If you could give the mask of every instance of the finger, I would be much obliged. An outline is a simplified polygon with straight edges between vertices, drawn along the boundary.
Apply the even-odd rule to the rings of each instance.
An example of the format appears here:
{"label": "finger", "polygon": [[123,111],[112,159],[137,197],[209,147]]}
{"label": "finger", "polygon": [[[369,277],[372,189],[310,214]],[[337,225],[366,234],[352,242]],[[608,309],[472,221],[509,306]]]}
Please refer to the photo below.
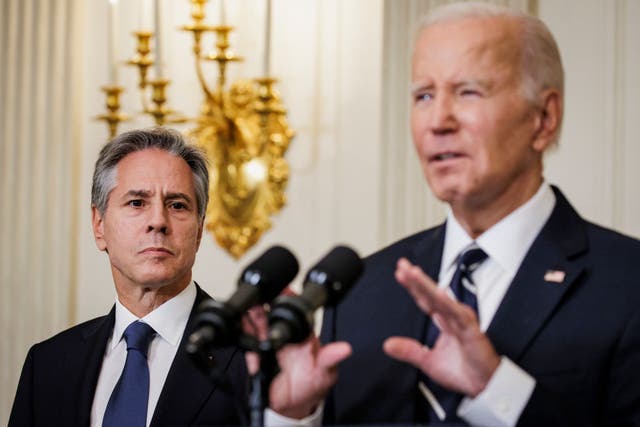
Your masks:
{"label": "finger", "polygon": [[427,368],[430,350],[421,343],[416,340],[404,337],[389,337],[383,344],[383,349],[386,354],[401,361],[409,363],[424,371]]}
{"label": "finger", "polygon": [[436,283],[418,267],[412,264],[407,259],[401,259],[398,263],[396,274],[397,280],[407,289],[421,309],[432,316],[439,315],[438,319],[438,323],[442,330],[457,335],[464,333],[466,329],[477,324],[477,318],[471,309],[467,306],[449,297],[446,290],[437,287]]}
{"label": "finger", "polygon": [[346,342],[336,342],[327,344],[319,349],[317,357],[317,366],[327,369],[332,369],[352,354],[352,348],[350,344]]}
{"label": "finger", "polygon": [[462,340],[470,332],[474,332],[480,327],[474,310],[464,304],[456,302],[458,306],[455,310],[455,314],[448,315],[439,313],[434,313],[433,318],[440,330],[444,333],[452,335]]}
{"label": "finger", "polygon": [[429,315],[432,310],[432,293],[438,286],[418,267],[413,265],[406,258],[401,258],[397,264],[395,275],[396,280],[410,293],[419,307]]}
{"label": "finger", "polygon": [[242,320],[243,331],[248,334],[255,336],[260,340],[265,340],[268,335],[268,318],[265,309],[260,305],[256,305],[248,310]]}
{"label": "finger", "polygon": [[439,311],[442,314],[455,313],[457,302],[450,298],[444,289],[438,288],[437,284],[418,267],[412,264],[407,260],[403,258],[398,261],[396,272],[396,278],[399,282],[412,296],[417,304],[428,314],[432,314]]}
{"label": "finger", "polygon": [[251,376],[257,373],[259,369],[259,358],[256,352],[248,352],[246,353],[245,354],[245,359],[247,367],[248,372]]}

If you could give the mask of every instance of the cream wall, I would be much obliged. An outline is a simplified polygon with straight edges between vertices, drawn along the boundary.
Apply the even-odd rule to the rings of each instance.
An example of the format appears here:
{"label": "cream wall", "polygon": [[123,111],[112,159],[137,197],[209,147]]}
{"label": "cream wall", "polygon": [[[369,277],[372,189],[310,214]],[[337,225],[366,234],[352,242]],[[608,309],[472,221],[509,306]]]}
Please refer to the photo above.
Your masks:
{"label": "cream wall", "polygon": [[[292,171],[288,192],[289,202],[258,246],[239,262],[232,261],[206,234],[194,270],[194,278],[212,295],[224,298],[232,291],[240,268],[271,244],[284,243],[298,255],[304,270],[336,243],[348,243],[365,255],[396,238],[441,221],[445,208],[429,195],[414,157],[407,129],[408,83],[408,52],[412,27],[417,15],[439,1],[413,0],[273,0],[273,74],[282,79],[278,87],[289,112],[289,123],[297,132],[288,155]],[[640,2],[633,0],[543,0],[503,2],[536,9],[558,39],[567,71],[566,117],[560,147],[548,156],[547,178],[559,185],[585,217],[640,237],[640,206],[634,185],[640,178],[638,168],[640,128],[640,30],[635,24],[640,16]],[[70,280],[52,283],[45,274],[19,274],[13,265],[22,265],[27,273],[32,258],[41,258],[41,253],[16,252],[3,233],[2,272],[3,301],[0,406],[0,424],[5,424],[21,365],[29,344],[53,334],[66,324],[74,324],[106,312],[113,302],[114,294],[107,258],[95,248],[89,222],[89,189],[93,163],[106,136],[105,126],[91,119],[102,111],[103,98],[98,88],[108,80],[105,47],[107,0],[68,0],[64,3],[83,17],[76,22],[83,36],[69,61],[75,61],[80,71],[72,81],[79,95],[73,135],[67,135],[70,145],[77,144],[77,163],[44,162],[39,168],[54,171],[70,167],[77,167],[76,180],[65,187],[73,193],[59,199],[73,206],[70,229],[56,239],[70,241],[56,257],[68,263]],[[189,35],[169,30],[188,21],[189,11],[187,1],[165,1],[165,35],[171,60],[166,70],[174,82],[168,98],[175,108],[193,116],[201,99],[192,64]],[[254,77],[261,69],[263,0],[227,0],[227,20],[240,28],[232,39],[236,52],[248,58],[245,63],[231,68],[237,77]],[[14,141],[8,121],[14,105],[1,98],[2,174],[2,200],[9,201],[23,192],[9,184],[13,165],[8,156],[25,140]],[[134,47],[128,32],[138,23],[137,1],[120,1],[120,24],[128,29],[122,33],[118,48],[123,59]],[[122,107],[131,114],[140,110],[136,96],[130,93],[135,84],[135,71],[121,66],[120,79],[129,89]],[[29,218],[4,214],[2,230],[29,230]],[[2,24],[11,21],[18,0],[1,0]],[[15,76],[10,58],[0,51],[0,77]],[[51,132],[46,121],[38,122],[36,138],[47,138]],[[67,297],[62,302],[47,297],[43,290],[51,287]],[[34,314],[35,302],[50,301],[57,306]],[[150,125],[148,118],[139,118],[122,129]],[[71,101],[63,96],[48,101],[53,105],[67,105]],[[7,33],[0,31],[0,47],[9,44]],[[215,1],[209,8],[210,16],[216,16]],[[10,233],[19,242],[18,231]]]}
{"label": "cream wall", "polygon": [[566,70],[566,110],[564,127],[559,149],[548,157],[547,174],[550,181],[559,183],[577,208],[586,218],[640,237],[640,200],[637,185],[640,177],[637,165],[640,158],[640,30],[637,24],[640,14],[640,2],[633,0],[602,0],[566,1],[540,0],[539,15],[549,25],[560,45]]}

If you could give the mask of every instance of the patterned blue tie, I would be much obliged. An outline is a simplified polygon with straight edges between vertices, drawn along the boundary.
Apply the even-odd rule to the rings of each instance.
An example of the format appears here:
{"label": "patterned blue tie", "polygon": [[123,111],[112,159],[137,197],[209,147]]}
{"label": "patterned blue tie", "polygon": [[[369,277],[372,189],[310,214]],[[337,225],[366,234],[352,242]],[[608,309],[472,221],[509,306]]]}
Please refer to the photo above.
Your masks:
{"label": "patterned blue tie", "polygon": [[[472,278],[472,273],[486,260],[487,254],[475,244],[460,254],[456,262],[457,267],[450,284],[450,288],[457,300],[472,307],[476,313],[478,312],[476,287]],[[421,374],[422,380],[438,401],[445,413],[447,422],[454,421],[460,421],[456,414],[462,395],[446,389],[432,381],[427,377]],[[427,332],[427,338],[426,342],[429,347],[433,347],[440,332],[434,322],[431,322]],[[434,422],[438,421],[439,417],[436,411],[431,406],[429,409],[429,421]],[[423,398],[419,405],[424,405],[425,402]]]}
{"label": "patterned blue tie", "polygon": [[149,371],[147,361],[147,354],[149,345],[156,331],[147,324],[136,320],[128,326],[123,334],[127,345],[127,356],[123,372],[110,397],[103,419],[103,427],[130,426],[145,427],[146,423],[149,389]]}

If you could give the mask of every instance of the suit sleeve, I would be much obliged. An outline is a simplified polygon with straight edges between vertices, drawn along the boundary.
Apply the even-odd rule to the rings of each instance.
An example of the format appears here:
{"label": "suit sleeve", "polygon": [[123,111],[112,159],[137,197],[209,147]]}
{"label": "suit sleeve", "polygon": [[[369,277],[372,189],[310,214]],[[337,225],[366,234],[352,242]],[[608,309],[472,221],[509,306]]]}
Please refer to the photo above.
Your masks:
{"label": "suit sleeve", "polygon": [[33,418],[33,346],[28,353],[22,370],[9,420],[8,425],[10,427],[32,426],[34,421]]}
{"label": "suit sleeve", "polygon": [[640,427],[640,307],[630,316],[618,340],[618,345],[613,349],[608,369],[604,376],[602,391],[597,410],[593,410],[587,413],[595,414],[582,419],[576,413],[570,414],[566,412],[566,406],[561,398],[551,390],[543,386],[537,385],[530,400],[521,417],[517,427],[541,426],[540,425],[575,427],[599,426],[616,427]]}
{"label": "suit sleeve", "polygon": [[608,378],[607,391],[605,405],[605,424],[613,426],[640,426],[640,308],[638,308],[631,317],[624,330],[611,363],[611,373]]}

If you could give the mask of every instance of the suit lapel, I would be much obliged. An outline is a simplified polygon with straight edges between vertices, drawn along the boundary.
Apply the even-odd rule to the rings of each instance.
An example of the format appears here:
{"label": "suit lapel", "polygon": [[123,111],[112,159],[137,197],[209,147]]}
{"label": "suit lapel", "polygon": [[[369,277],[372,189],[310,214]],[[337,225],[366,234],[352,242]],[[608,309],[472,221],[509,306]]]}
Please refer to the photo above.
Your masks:
{"label": "suit lapel", "polygon": [[555,187],[556,205],[547,223],[532,245],[518,271],[490,325],[487,334],[500,354],[505,354],[517,362],[530,343],[552,314],[570,288],[577,285],[578,280],[586,267],[581,256],[588,248],[583,221],[560,192]]}
{"label": "suit lapel", "polygon": [[[438,281],[439,272],[442,258],[446,227],[446,222],[434,228],[432,233],[427,233],[426,237],[418,242],[415,248],[413,256],[412,263],[419,266],[425,273],[435,281]],[[410,307],[415,311],[415,323],[418,327],[414,328],[415,333],[412,337],[422,342],[426,342],[428,327],[431,322],[431,318],[420,309],[417,304],[413,303]]]}
{"label": "suit lapel", "polygon": [[[196,300],[192,309],[184,334],[162,390],[150,425],[178,425],[185,424],[185,420],[193,421],[217,387],[194,363],[184,349],[187,340],[195,326],[194,320],[198,307],[202,301],[210,297],[198,286]],[[213,352],[213,359],[217,366],[228,366],[234,352],[227,349],[223,349]]]}
{"label": "suit lapel", "polygon": [[78,372],[82,372],[81,384],[75,403],[77,406],[78,425],[89,425],[90,419],[90,415],[98,379],[100,372],[105,352],[107,341],[112,333],[115,320],[115,306],[111,310],[99,323],[89,325],[82,333],[82,345],[77,350],[77,358],[78,364],[74,369]]}
{"label": "suit lapel", "polygon": [[444,244],[445,232],[446,228],[444,223],[434,229],[432,233],[428,233],[426,237],[418,242],[415,248],[413,256],[412,263],[421,267],[421,269],[435,281],[439,280],[438,279]]}

